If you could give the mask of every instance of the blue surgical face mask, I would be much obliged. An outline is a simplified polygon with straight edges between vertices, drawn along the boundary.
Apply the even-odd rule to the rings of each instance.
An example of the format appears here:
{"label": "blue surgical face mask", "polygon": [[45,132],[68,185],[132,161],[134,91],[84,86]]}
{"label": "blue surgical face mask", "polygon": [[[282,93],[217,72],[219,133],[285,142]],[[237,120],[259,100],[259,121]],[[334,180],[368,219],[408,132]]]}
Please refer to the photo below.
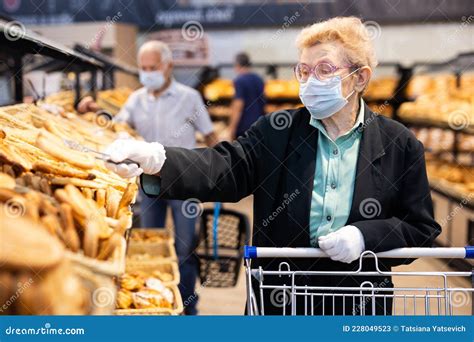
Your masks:
{"label": "blue surgical face mask", "polygon": [[355,89],[346,97],[342,97],[342,80],[359,70],[358,68],[346,76],[342,78],[338,75],[331,78],[324,82],[319,80],[312,76],[311,76],[306,83],[300,84],[300,88],[299,95],[302,102],[308,110],[313,118],[319,120],[327,118],[331,116],[343,108],[348,103],[347,99],[355,93]]}
{"label": "blue surgical face mask", "polygon": [[145,71],[141,70],[140,69],[139,74],[140,83],[148,89],[151,90],[155,90],[159,89],[163,86],[165,82],[165,78],[163,72],[158,70],[156,71]]}

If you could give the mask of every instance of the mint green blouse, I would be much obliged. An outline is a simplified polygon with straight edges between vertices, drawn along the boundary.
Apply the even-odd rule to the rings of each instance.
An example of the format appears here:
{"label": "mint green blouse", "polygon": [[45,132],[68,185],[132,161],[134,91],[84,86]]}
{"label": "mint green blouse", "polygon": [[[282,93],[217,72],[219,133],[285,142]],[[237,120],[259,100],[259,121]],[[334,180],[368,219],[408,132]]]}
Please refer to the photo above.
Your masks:
{"label": "mint green blouse", "polygon": [[339,137],[334,141],[329,137],[321,121],[311,118],[310,124],[319,130],[315,172],[312,195],[310,215],[310,240],[312,246],[318,247],[318,237],[337,230],[345,225],[350,213],[353,196],[356,172],[356,168],[361,137],[361,131],[357,128],[363,124],[364,116],[364,103],[361,98],[360,110],[355,124],[350,131]]}

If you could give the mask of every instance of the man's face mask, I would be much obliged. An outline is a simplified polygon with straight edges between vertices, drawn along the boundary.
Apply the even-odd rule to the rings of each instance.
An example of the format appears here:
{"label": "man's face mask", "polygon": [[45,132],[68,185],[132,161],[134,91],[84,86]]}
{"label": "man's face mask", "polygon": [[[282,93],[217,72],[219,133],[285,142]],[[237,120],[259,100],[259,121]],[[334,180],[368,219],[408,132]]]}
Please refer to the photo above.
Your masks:
{"label": "man's face mask", "polygon": [[153,71],[145,71],[141,70],[140,69],[139,74],[140,83],[148,89],[151,90],[155,90],[159,89],[163,86],[165,82],[165,78],[163,72],[159,70]]}

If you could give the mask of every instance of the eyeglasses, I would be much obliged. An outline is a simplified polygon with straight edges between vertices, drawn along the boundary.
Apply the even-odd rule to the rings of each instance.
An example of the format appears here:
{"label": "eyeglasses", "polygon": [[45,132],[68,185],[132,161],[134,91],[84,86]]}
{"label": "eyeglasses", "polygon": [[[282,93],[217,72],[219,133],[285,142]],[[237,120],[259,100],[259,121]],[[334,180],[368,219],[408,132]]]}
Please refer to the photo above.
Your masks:
{"label": "eyeglasses", "polygon": [[342,69],[349,68],[355,68],[355,65],[350,65],[338,67],[326,62],[316,64],[313,68],[304,63],[298,63],[294,68],[295,76],[299,83],[306,83],[311,75],[315,77],[322,82],[327,81],[334,76],[335,72]]}

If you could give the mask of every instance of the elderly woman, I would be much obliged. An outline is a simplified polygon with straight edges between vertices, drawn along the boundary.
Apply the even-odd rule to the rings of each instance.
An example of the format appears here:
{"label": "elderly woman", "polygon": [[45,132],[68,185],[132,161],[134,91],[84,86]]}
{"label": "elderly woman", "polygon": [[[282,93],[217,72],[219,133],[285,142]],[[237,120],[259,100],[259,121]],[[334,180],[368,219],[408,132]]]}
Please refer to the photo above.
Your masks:
{"label": "elderly woman", "polygon": [[[299,61],[295,68],[295,75],[300,84],[300,97],[304,107],[294,110],[276,112],[260,119],[241,137],[231,143],[223,142],[212,148],[190,150],[165,147],[166,157],[160,144],[135,141],[113,143],[108,151],[115,163],[129,157],[141,165],[108,165],[124,177],[140,175],[143,189],[148,195],[163,198],[183,199],[196,198],[203,202],[212,201],[235,202],[250,194],[254,194],[253,245],[276,247],[320,247],[330,258],[315,260],[286,260],[292,269],[346,271],[356,270],[359,266],[358,258],[364,250],[379,252],[401,247],[430,246],[441,229],[433,218],[432,203],[425,168],[423,145],[403,125],[371,111],[361,98],[377,63],[372,42],[366,29],[359,19],[352,17],[338,17],[304,28],[297,38]],[[318,299],[314,304],[314,314],[391,314],[391,301],[372,303],[367,299],[361,309],[359,300],[347,300],[343,306],[339,296],[335,301]],[[297,278],[298,284],[331,287],[359,286],[368,279],[351,276],[313,277]],[[274,300],[275,293],[265,293],[265,314],[282,313],[282,303]],[[377,276],[370,279],[372,285],[387,288],[393,287],[390,277]],[[282,259],[257,261],[268,269],[277,269]],[[391,266],[410,261],[397,260],[379,264],[380,269],[389,271]],[[373,261],[364,259],[363,270],[374,269]],[[288,279],[274,279],[288,284]]]}

